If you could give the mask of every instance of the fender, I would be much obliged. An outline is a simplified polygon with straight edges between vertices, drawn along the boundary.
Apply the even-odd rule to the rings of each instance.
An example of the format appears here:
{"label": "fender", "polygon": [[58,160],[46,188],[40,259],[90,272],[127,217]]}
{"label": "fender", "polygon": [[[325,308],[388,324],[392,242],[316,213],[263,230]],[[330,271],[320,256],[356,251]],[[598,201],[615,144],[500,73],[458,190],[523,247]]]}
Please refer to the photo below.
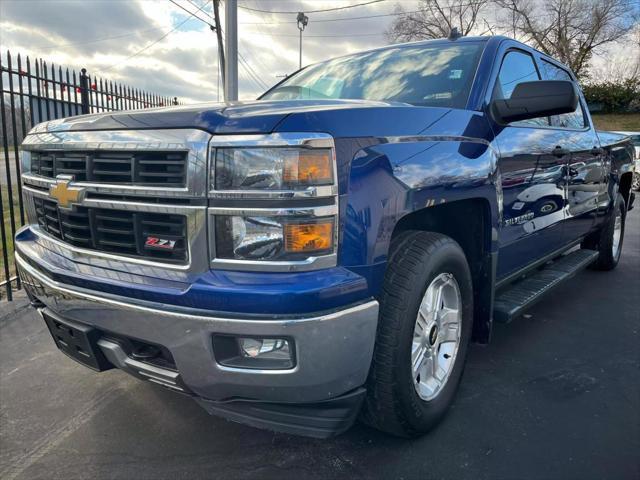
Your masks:
{"label": "fender", "polygon": [[[452,127],[443,135],[426,132],[416,135],[376,137],[368,140],[366,147],[358,140],[360,146],[350,163],[347,193],[341,205],[341,239],[340,264],[366,277],[374,296],[380,292],[392,237],[406,219],[415,214],[428,216],[433,212],[446,208],[448,212],[459,212],[450,208],[471,200],[480,201],[486,206],[482,234],[486,235],[486,241],[480,238],[469,239],[486,246],[481,259],[470,259],[472,270],[477,269],[476,324],[473,338],[484,343],[489,339],[497,253],[497,232],[501,217],[501,187],[497,164],[498,154],[491,141],[490,131],[482,114],[457,111],[451,116],[458,126],[465,125],[456,133]],[[445,220],[439,217],[440,231],[447,233],[456,230],[471,235],[479,235],[466,227],[473,220],[461,213]],[[442,132],[441,124],[432,128]],[[466,243],[459,240],[464,249]]]}
{"label": "fender", "polygon": [[622,193],[628,209],[630,205],[631,184],[634,162],[634,148],[630,141],[623,135],[609,132],[596,131],[604,151],[604,157],[605,169],[609,172],[608,193],[608,197],[601,207],[604,216],[609,214],[614,206],[611,200],[616,198],[618,192]]}
{"label": "fender", "polygon": [[[502,196],[501,181],[497,165],[498,153],[490,123],[481,111],[409,106],[401,103],[388,106],[354,110],[332,110],[307,113],[292,113],[277,126],[276,132],[311,131],[330,133],[334,138],[338,165],[340,208],[339,264],[366,279],[368,293],[375,298],[381,291],[391,240],[398,226],[409,216],[418,212],[428,213],[467,201],[480,200],[487,206],[486,225],[487,246],[478,271],[477,285],[475,339],[483,343],[489,340],[498,246],[498,230],[502,216]],[[463,230],[469,219],[458,214],[444,223],[458,226]]]}

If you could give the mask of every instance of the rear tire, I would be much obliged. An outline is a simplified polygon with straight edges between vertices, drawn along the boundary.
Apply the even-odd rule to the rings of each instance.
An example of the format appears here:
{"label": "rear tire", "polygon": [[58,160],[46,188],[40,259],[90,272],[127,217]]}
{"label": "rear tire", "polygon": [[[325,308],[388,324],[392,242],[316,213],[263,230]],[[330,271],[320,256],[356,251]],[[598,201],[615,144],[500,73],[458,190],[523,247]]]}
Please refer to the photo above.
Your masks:
{"label": "rear tire", "polygon": [[401,233],[393,242],[380,301],[380,314],[373,362],[367,384],[367,394],[362,416],[364,422],[376,428],[395,435],[406,437],[418,436],[430,430],[441,420],[452,403],[463,372],[473,321],[473,289],[470,271],[464,252],[454,240],[438,233],[409,231]]}
{"label": "rear tire", "polygon": [[626,214],[626,206],[625,201],[621,194],[617,194],[613,211],[603,227],[596,235],[589,238],[583,242],[582,247],[598,250],[599,254],[597,261],[592,266],[592,268],[603,271],[613,270],[616,267],[620,259],[623,244]]}

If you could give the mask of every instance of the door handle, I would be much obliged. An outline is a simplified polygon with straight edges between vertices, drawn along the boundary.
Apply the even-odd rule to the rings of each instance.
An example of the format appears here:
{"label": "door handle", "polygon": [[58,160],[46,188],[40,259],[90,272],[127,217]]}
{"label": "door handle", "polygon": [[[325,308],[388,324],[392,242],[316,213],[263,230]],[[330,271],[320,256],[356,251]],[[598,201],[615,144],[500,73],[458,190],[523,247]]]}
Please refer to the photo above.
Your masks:
{"label": "door handle", "polygon": [[595,147],[589,152],[593,155],[601,155],[604,153],[604,149],[600,147]]}
{"label": "door handle", "polygon": [[551,151],[552,155],[558,158],[560,158],[565,156],[569,154],[571,152],[567,149],[563,148],[559,146],[557,146]]}

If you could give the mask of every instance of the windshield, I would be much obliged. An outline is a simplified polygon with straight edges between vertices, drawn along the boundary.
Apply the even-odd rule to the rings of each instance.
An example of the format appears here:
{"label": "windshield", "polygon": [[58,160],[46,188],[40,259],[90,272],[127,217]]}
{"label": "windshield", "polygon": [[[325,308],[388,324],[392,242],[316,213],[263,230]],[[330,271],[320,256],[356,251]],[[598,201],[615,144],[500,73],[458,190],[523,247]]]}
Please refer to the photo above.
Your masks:
{"label": "windshield", "polygon": [[465,108],[478,61],[484,44],[466,42],[453,45],[446,44],[399,46],[338,58],[308,67],[289,78],[260,98],[264,100],[321,99],[357,99],[400,102],[422,106]]}

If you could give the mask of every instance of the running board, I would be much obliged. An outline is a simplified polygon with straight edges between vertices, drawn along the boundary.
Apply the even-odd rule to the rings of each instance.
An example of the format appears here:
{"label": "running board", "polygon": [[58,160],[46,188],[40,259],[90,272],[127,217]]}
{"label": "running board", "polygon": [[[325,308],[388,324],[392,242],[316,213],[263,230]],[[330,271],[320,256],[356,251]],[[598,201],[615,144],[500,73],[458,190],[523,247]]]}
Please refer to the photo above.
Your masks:
{"label": "running board", "polygon": [[501,291],[497,294],[494,304],[494,321],[502,323],[507,323],[517,317],[539,300],[546,293],[565,280],[571,277],[597,259],[599,252],[592,250],[580,249],[567,254],[544,266],[543,268]]}

